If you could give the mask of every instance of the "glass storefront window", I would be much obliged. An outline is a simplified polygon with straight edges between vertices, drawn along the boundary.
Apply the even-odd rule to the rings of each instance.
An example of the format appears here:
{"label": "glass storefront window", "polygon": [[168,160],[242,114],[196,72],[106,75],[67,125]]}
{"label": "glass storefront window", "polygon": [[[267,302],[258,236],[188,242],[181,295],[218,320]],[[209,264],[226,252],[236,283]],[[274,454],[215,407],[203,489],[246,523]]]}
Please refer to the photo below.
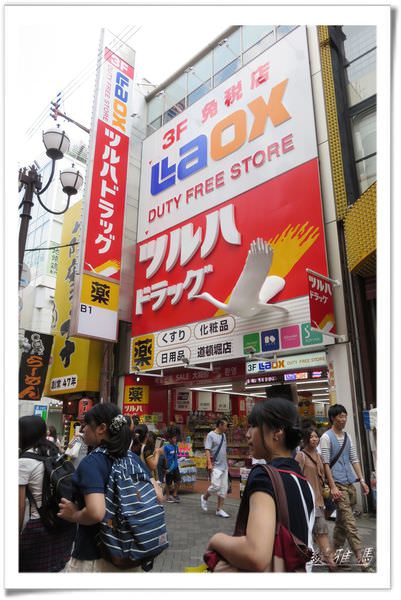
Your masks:
{"label": "glass storefront window", "polygon": [[352,106],[373,95],[376,94],[376,49],[363,56],[350,64],[346,71],[348,81],[347,84],[347,90],[349,105]]}
{"label": "glass storefront window", "polygon": [[354,147],[355,159],[358,160],[372,154],[376,153],[376,110],[371,110],[355,115],[352,119],[352,128]]}
{"label": "glass storefront window", "polygon": [[221,83],[227,79],[240,68],[241,64],[240,59],[238,58],[229,64],[225,66],[222,70],[215,74],[213,79],[214,87],[217,87]]}
{"label": "glass storefront window", "polygon": [[356,167],[359,181],[360,191],[361,194],[371,185],[375,182],[377,178],[376,163],[376,155],[360,161],[356,163]]}
{"label": "glass storefront window", "polygon": [[275,36],[274,29],[271,29],[269,33],[264,37],[244,52],[243,57],[243,65],[247,64],[256,57],[273,44],[275,40]]}
{"label": "glass storefront window", "polygon": [[148,103],[148,110],[147,119],[150,124],[163,114],[164,98],[163,94],[160,94],[151,99]]}
{"label": "glass storefront window", "polygon": [[173,81],[170,85],[166,87],[165,92],[165,104],[164,111],[174,106],[179,103],[180,105],[183,101],[185,105],[185,98],[187,94],[187,74],[183,72],[183,74]]}
{"label": "glass storefront window", "polygon": [[238,59],[241,53],[240,40],[240,30],[237,30],[229,37],[224,41],[220,42],[217,46],[213,51],[213,66],[215,74],[219,72],[230,63],[232,63],[234,59]]}
{"label": "glass storefront window", "polygon": [[162,118],[161,116],[159,117],[147,125],[147,134],[148,136],[152,134],[152,133],[160,128],[162,124]]}
{"label": "glass storefront window", "polygon": [[297,26],[285,26],[281,25],[277,27],[277,39],[279,39],[294,29]]}
{"label": "glass storefront window", "polygon": [[262,26],[247,25],[242,27],[243,49],[244,52],[253,46],[263,38],[269,34],[273,33],[273,26],[268,25]]}
{"label": "glass storefront window", "polygon": [[201,84],[205,84],[206,82],[210,82],[212,75],[212,52],[210,52],[199,61],[189,70],[188,75],[188,94],[199,88]]}
{"label": "glass storefront window", "polygon": [[356,115],[352,118],[352,127],[353,141],[357,172],[360,188],[360,192],[363,193],[376,179],[376,111],[374,109],[369,111],[365,111]]}
{"label": "glass storefront window", "polygon": [[350,62],[376,47],[376,26],[357,26],[343,26],[342,29],[346,37],[344,44],[346,59]]}
{"label": "glass storefront window", "polygon": [[200,86],[189,94],[187,100],[187,105],[189,106],[193,104],[202,97],[212,88],[211,83],[211,78],[209,81]]}
{"label": "glass storefront window", "polygon": [[165,123],[169,121],[182,112],[185,108],[185,99],[183,99],[175,105],[171,107],[164,113],[163,118],[163,123]]}

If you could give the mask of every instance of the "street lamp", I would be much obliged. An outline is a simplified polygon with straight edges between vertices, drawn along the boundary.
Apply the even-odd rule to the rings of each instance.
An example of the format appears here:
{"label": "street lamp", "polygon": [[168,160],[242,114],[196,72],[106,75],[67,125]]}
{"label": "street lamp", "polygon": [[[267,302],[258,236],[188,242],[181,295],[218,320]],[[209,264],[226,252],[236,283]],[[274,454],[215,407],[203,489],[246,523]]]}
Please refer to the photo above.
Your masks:
{"label": "street lamp", "polygon": [[55,162],[63,157],[65,153],[69,151],[70,141],[66,133],[57,127],[49,130],[43,133],[42,137],[46,150],[46,154],[52,161],[52,166],[49,180],[42,190],[42,184],[41,177],[35,165],[25,168],[19,169],[19,192],[23,188],[25,188],[24,196],[19,208],[22,207],[20,228],[19,235],[19,282],[21,277],[29,223],[31,219],[31,210],[34,203],[33,198],[35,193],[41,206],[48,212],[59,215],[64,213],[68,210],[71,196],[77,194],[83,183],[83,178],[79,171],[72,167],[61,172],[60,178],[63,189],[68,198],[66,206],[62,211],[54,211],[45,206],[42,201],[40,196],[48,189],[53,180],[55,169]]}

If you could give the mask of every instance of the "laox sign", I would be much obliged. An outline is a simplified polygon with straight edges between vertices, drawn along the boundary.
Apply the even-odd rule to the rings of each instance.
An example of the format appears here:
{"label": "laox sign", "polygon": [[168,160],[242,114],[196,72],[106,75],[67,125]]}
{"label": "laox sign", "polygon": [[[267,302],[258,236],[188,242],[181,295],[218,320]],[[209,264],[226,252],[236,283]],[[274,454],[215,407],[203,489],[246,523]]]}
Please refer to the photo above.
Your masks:
{"label": "laox sign", "polygon": [[[283,96],[289,79],[285,79],[271,89],[267,103],[261,95],[247,104],[253,118],[252,125],[248,136],[248,118],[247,113],[244,109],[240,109],[230,114],[215,125],[210,134],[210,156],[212,160],[219,161],[239,149],[246,141],[250,142],[264,134],[269,116],[275,128],[292,117],[282,103]],[[151,194],[154,196],[174,185],[177,177],[182,181],[208,165],[208,137],[203,133],[179,148],[179,154],[182,159],[176,164],[169,165],[169,160],[167,156],[162,161],[152,166],[151,175]],[[223,132],[230,127],[233,127],[233,138],[227,143],[223,144]],[[177,127],[177,142],[182,132],[187,128],[180,123]],[[166,149],[175,139],[172,135],[174,130],[170,130],[165,136],[170,136],[171,143],[163,145]]]}

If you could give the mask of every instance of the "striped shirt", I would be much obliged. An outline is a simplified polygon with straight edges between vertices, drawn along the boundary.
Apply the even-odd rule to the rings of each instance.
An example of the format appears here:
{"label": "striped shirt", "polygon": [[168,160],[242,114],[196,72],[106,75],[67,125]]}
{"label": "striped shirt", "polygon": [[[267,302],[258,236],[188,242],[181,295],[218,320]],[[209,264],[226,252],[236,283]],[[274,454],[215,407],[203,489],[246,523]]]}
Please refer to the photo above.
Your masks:
{"label": "striped shirt", "polygon": [[[331,459],[336,455],[331,451],[331,444],[330,439],[327,433],[325,433],[321,436],[320,441],[321,456],[324,464],[330,464]],[[355,448],[352,441],[351,436],[347,433],[349,441],[351,445],[350,450],[350,463],[359,463],[359,459]],[[339,444],[342,448],[344,440],[344,433],[340,434],[335,434]]]}

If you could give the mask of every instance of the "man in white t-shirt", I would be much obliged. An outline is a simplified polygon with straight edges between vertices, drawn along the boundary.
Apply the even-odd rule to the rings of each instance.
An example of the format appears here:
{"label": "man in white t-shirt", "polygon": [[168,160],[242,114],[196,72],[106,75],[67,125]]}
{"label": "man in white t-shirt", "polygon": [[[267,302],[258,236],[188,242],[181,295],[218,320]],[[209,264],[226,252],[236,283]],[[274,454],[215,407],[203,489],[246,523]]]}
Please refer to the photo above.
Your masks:
{"label": "man in white t-shirt", "polygon": [[228,488],[228,473],[226,433],[228,425],[227,419],[218,419],[215,429],[207,434],[205,445],[205,449],[207,465],[207,469],[211,479],[211,483],[205,495],[201,495],[201,509],[206,512],[208,509],[207,501],[212,493],[217,493],[217,504],[216,515],[227,519],[230,515],[223,510],[224,500],[226,496]]}

